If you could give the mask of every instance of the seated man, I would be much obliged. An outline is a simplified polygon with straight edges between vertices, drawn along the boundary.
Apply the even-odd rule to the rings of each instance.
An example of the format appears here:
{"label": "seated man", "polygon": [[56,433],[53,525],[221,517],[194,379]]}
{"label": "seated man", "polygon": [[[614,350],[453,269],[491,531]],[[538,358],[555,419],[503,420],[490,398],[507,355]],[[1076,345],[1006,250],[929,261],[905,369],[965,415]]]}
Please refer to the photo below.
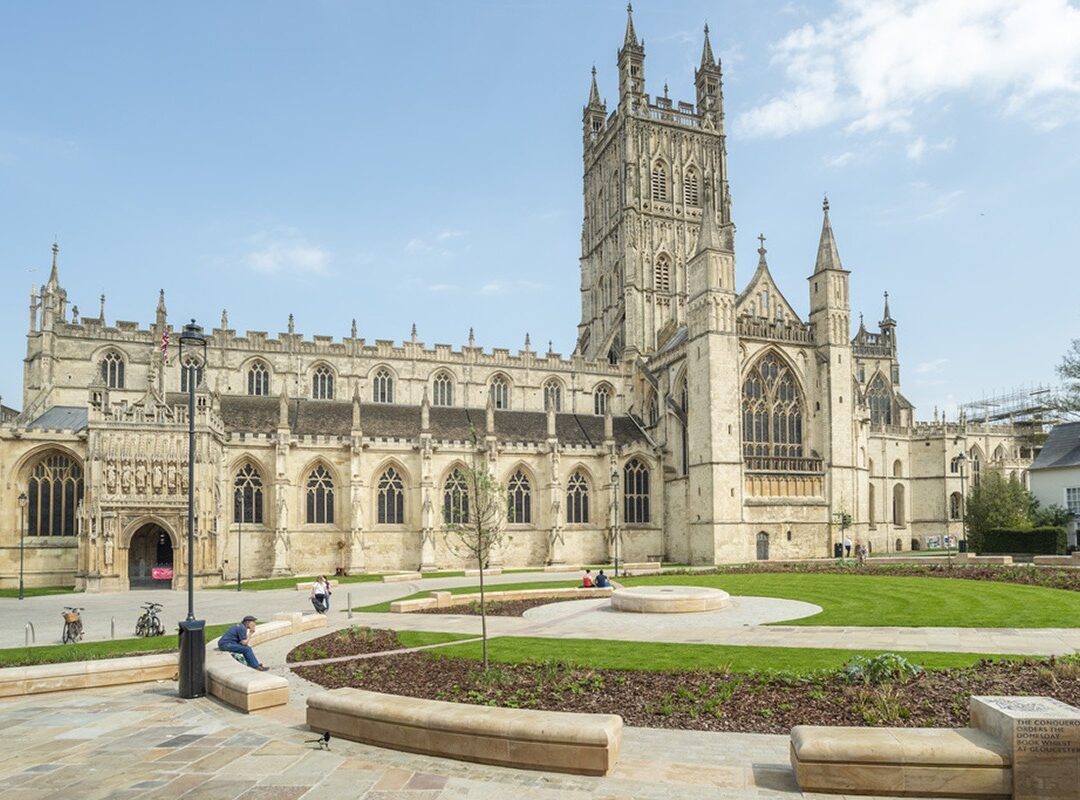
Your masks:
{"label": "seated man", "polygon": [[267,671],[268,667],[260,664],[249,643],[251,634],[256,630],[256,617],[248,615],[243,618],[241,623],[235,624],[228,629],[220,637],[218,643],[218,649],[228,652],[241,654],[248,666],[261,671]]}
{"label": "seated man", "polygon": [[598,588],[604,588],[610,586],[610,582],[608,578],[605,574],[601,568],[598,573],[594,582],[594,586]]}
{"label": "seated man", "polygon": [[586,569],[582,581],[582,588],[593,588],[593,582],[591,577],[590,570]]}

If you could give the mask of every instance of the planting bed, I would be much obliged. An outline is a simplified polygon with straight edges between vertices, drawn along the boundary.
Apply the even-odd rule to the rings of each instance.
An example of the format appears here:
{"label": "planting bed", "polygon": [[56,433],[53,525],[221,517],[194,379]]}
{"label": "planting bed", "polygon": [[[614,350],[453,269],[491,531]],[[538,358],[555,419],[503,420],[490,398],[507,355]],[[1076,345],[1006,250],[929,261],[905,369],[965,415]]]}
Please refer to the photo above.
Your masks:
{"label": "planting bed", "polygon": [[422,646],[431,644],[471,639],[472,635],[434,632],[393,631],[355,625],[311,640],[298,646],[287,654],[286,661],[291,663],[349,656],[356,656]]}
{"label": "planting bed", "polygon": [[[555,598],[515,601],[486,602],[486,614],[492,616],[521,616],[529,609],[558,602]],[[421,609],[411,613],[436,614],[480,615],[480,606],[477,601],[472,603],[436,608]]]}

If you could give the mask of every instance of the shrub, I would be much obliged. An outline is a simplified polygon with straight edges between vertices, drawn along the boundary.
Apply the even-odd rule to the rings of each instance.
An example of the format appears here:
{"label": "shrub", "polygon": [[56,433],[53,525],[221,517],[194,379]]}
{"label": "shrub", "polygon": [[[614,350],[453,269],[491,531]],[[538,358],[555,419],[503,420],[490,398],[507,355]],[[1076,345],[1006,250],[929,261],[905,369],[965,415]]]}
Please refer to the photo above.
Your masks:
{"label": "shrub", "polygon": [[1024,529],[1006,528],[997,528],[984,531],[981,553],[996,553],[1055,554],[1064,554],[1067,542],[1066,532],[1063,527],[1047,527]]}
{"label": "shrub", "polygon": [[894,681],[905,682],[922,673],[922,668],[912,663],[902,656],[892,653],[883,653],[873,657],[858,655],[849,660],[842,669],[842,673],[851,681],[869,684],[878,684]]}

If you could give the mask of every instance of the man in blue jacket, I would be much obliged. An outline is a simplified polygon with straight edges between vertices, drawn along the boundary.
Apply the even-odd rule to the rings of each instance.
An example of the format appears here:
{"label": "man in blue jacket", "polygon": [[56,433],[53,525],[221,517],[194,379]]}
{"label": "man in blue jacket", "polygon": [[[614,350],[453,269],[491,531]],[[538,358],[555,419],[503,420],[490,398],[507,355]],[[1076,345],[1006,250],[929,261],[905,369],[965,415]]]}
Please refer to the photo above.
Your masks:
{"label": "man in blue jacket", "polygon": [[242,654],[248,666],[260,671],[267,671],[268,667],[260,664],[250,644],[250,638],[256,627],[256,617],[248,615],[239,623],[232,626],[223,633],[219,639],[218,648],[223,651]]}

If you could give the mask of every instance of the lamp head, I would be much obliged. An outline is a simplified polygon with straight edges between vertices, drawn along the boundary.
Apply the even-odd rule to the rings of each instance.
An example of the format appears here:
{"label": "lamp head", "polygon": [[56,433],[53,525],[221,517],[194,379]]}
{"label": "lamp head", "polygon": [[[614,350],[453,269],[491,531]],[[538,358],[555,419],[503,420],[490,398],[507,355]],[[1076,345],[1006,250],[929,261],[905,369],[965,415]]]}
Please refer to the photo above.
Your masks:
{"label": "lamp head", "polygon": [[28,502],[28,498],[25,492],[21,492],[18,498],[18,502],[21,507],[25,507]]}
{"label": "lamp head", "polygon": [[179,337],[181,342],[190,345],[205,345],[207,337],[204,335],[202,327],[196,324],[193,318],[189,323],[185,324]]}

